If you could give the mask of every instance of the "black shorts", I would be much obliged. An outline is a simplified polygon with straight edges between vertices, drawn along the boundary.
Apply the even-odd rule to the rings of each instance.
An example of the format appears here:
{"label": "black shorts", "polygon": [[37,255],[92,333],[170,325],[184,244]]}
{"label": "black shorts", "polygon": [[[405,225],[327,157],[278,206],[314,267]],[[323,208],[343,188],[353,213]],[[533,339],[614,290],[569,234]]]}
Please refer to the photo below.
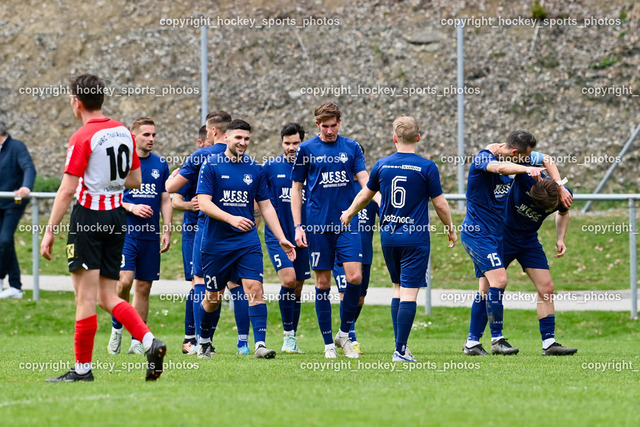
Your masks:
{"label": "black shorts", "polygon": [[70,219],[70,227],[66,249],[69,269],[70,273],[84,267],[85,270],[100,269],[100,275],[110,279],[119,280],[119,276],[122,257],[122,251],[125,238],[126,222],[126,213],[123,207],[105,211],[91,210],[76,203],[73,208]]}

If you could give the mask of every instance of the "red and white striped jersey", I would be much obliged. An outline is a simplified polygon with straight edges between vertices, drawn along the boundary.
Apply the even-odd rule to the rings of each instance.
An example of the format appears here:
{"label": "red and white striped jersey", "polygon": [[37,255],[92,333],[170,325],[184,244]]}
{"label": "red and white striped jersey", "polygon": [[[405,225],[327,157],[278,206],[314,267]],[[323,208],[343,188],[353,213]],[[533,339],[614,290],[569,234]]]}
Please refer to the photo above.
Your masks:
{"label": "red and white striped jersey", "polygon": [[70,138],[64,172],[80,178],[75,196],[81,205],[92,210],[110,210],[121,206],[125,180],[130,170],[134,170],[140,167],[140,161],[137,155],[133,135],[124,125],[117,121],[106,118],[90,120],[76,131]]}

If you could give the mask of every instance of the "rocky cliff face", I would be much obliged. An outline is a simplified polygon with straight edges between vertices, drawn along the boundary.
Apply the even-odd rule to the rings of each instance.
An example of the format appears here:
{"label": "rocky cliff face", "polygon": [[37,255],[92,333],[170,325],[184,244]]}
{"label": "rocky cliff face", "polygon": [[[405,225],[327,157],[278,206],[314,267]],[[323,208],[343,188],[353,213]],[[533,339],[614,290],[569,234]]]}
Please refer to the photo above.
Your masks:
{"label": "rocky cliff face", "polygon": [[[41,175],[60,176],[68,138],[80,124],[71,115],[65,90],[69,76],[86,71],[100,75],[114,92],[105,102],[105,113],[127,124],[142,114],[157,120],[157,152],[176,165],[194,149],[200,123],[200,24],[208,24],[209,110],[224,109],[254,125],[254,143],[249,152],[259,158],[279,154],[279,128],[288,121],[302,122],[314,135],[313,108],[322,102],[336,99],[344,111],[341,133],[359,140],[366,149],[369,166],[392,151],[391,123],[398,115],[414,115],[422,126],[420,153],[439,163],[445,191],[456,192],[457,117],[455,19],[465,18],[465,155],[471,156],[488,143],[503,141],[512,129],[528,129],[540,140],[539,150],[558,157],[560,170],[569,177],[574,190],[591,192],[636,126],[640,125],[640,5],[636,2],[587,0],[546,3],[547,17],[556,20],[536,29],[528,2],[490,1],[313,1],[291,2],[258,0],[232,6],[210,1],[175,1],[161,7],[151,0],[85,2],[66,0],[24,1],[10,0],[0,12],[1,61],[0,74],[0,118],[9,124],[12,135],[28,143]],[[639,192],[640,139],[626,156],[606,192]]]}

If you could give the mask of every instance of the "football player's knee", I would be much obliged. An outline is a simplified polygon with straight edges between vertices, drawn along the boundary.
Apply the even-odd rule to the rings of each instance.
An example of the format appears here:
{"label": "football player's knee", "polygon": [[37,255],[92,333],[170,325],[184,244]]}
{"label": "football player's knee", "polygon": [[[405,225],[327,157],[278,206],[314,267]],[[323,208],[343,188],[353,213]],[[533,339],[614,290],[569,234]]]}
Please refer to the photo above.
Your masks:
{"label": "football player's knee", "polygon": [[539,294],[544,295],[549,295],[553,294],[554,290],[554,285],[552,281],[550,280],[540,285],[538,290]]}
{"label": "football player's knee", "polygon": [[362,276],[361,272],[357,272],[359,273],[354,273],[349,275],[348,274],[346,278],[347,282],[348,282],[355,285],[360,285],[362,281]]}

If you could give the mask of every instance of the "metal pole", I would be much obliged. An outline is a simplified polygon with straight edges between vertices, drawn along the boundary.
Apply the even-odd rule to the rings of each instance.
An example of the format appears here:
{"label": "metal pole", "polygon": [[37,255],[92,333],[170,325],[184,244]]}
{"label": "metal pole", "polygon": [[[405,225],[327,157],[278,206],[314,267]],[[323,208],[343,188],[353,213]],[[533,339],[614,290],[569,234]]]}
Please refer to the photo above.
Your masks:
{"label": "metal pole", "polygon": [[630,278],[631,300],[631,318],[637,320],[638,318],[637,295],[637,282],[638,278],[637,273],[637,233],[638,233],[636,225],[636,203],[635,199],[631,198],[629,200],[629,212],[630,230],[629,237],[630,259]]}
{"label": "metal pole", "polygon": [[203,25],[200,27],[201,33],[201,122],[205,124],[208,111],[208,79],[207,46],[207,27]]}
{"label": "metal pole", "polygon": [[[458,124],[457,128],[458,138],[458,193],[463,194],[465,193],[464,176],[465,170],[465,166],[463,161],[464,157],[464,42],[463,27],[460,25],[457,26],[457,54],[458,58],[457,63],[457,76],[458,96],[457,100]],[[464,201],[460,200],[458,203],[458,210],[463,212],[465,205]]]}
{"label": "metal pole", "polygon": [[429,255],[428,268],[426,274],[426,278],[427,286],[425,290],[426,297],[425,306],[425,314],[431,314],[432,310],[432,306],[431,301],[432,297],[431,293],[432,287],[432,282],[431,259],[431,252]]}
{"label": "metal pole", "polygon": [[40,246],[38,229],[39,231],[39,198],[31,196],[32,208],[32,264],[33,286],[33,300],[38,301],[40,296],[39,291],[39,266]]}
{"label": "metal pole", "polygon": [[[595,190],[593,194],[598,194],[602,189],[613,173],[619,164],[619,162],[613,162],[609,168],[605,175]],[[625,144],[620,152],[617,157],[621,159],[626,153],[640,132],[640,124],[635,130],[629,139]],[[586,213],[592,205],[593,201],[591,199],[585,206],[582,210],[582,213]]]}

